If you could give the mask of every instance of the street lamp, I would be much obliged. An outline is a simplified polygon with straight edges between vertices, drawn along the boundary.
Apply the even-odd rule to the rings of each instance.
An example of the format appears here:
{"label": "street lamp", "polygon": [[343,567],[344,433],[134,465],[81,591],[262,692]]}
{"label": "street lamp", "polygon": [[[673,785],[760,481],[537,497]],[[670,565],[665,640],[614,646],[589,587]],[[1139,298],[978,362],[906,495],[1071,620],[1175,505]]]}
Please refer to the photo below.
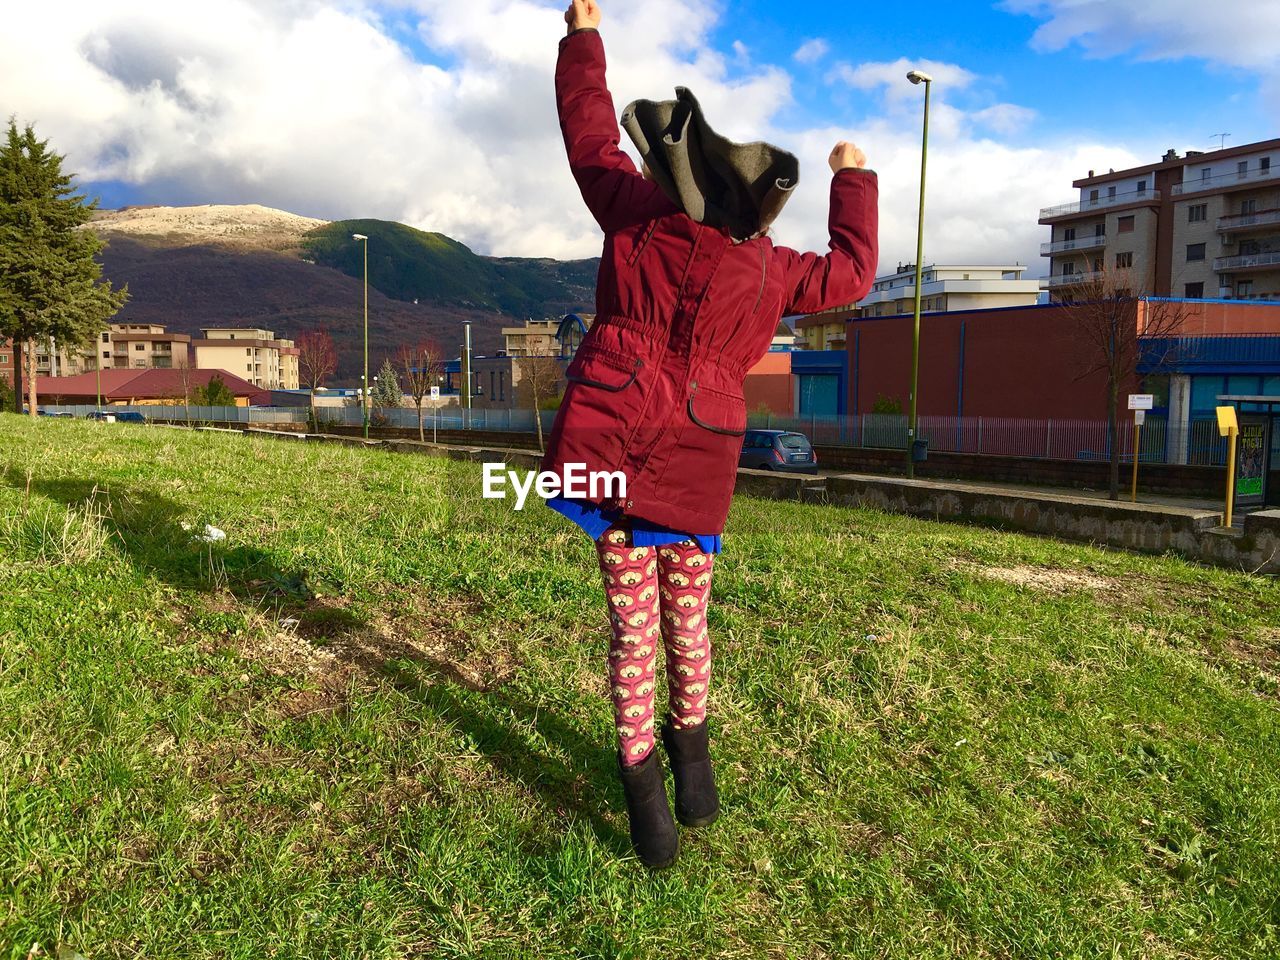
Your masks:
{"label": "street lamp", "polygon": [[369,439],[369,422],[368,367],[368,237],[357,233],[352,235],[352,240],[363,243],[364,261],[364,355],[363,359],[364,373],[362,380],[365,387],[362,403],[363,417],[363,434],[365,439]]}
{"label": "street lamp", "polygon": [[913,345],[908,440],[907,477],[913,479],[915,471],[915,448],[918,430],[918,399],[920,344],[924,214],[930,95],[933,77],[918,70],[911,70],[906,77],[914,85],[925,84],[924,103],[919,206],[918,213],[917,251],[915,269]]}

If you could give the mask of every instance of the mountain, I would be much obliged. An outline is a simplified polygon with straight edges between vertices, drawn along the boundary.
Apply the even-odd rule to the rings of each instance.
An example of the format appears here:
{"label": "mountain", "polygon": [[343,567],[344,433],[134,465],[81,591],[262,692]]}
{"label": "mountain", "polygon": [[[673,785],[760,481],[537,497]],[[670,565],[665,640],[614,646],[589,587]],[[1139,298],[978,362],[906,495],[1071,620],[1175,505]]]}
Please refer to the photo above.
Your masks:
{"label": "mountain", "polygon": [[463,321],[471,320],[476,351],[490,353],[502,347],[501,327],[593,307],[597,262],[483,257],[449,237],[379,220],[319,221],[258,205],[195,207],[138,207],[99,212],[92,225],[108,243],[101,257],[105,278],[130,287],[131,299],[117,319],[166,325],[172,331],[198,335],[200,327],[219,325],[263,326],[288,339],[321,325],[332,333],[339,352],[339,380],[351,381],[359,374],[363,341],[364,245],[351,239],[354,232],[369,236],[369,323],[371,368],[394,356],[400,346],[434,339],[451,358],[460,350]]}

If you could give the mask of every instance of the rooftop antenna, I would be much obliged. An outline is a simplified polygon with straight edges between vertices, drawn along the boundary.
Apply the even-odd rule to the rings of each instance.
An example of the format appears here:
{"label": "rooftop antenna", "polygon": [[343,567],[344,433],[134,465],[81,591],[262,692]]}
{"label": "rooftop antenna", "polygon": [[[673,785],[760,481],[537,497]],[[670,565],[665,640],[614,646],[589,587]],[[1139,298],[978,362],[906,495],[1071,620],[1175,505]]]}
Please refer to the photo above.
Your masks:
{"label": "rooftop antenna", "polygon": [[1220,144],[1219,149],[1223,149],[1225,146],[1225,139],[1232,135],[1229,133],[1220,133],[1218,134],[1210,135],[1212,136],[1220,138]]}

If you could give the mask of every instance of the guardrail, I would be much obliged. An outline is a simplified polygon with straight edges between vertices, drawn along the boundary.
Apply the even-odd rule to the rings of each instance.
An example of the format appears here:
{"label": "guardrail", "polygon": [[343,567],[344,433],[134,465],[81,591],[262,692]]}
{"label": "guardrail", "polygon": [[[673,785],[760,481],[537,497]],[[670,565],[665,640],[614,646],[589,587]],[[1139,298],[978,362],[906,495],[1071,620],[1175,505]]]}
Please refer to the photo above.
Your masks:
{"label": "guardrail", "polygon": [[1105,246],[1108,238],[1104,235],[1090,235],[1041,244],[1041,255],[1045,256],[1078,250],[1093,249]]}
{"label": "guardrail", "polygon": [[1207,178],[1193,179],[1173,185],[1170,191],[1171,196],[1175,196],[1222,188],[1242,183],[1250,183],[1256,181],[1268,181],[1280,176],[1280,168],[1271,167],[1266,169],[1258,168],[1244,172],[1234,171]]}
{"label": "guardrail", "polygon": [[1039,216],[1041,220],[1095,210],[1103,210],[1116,206],[1137,203],[1159,202],[1162,194],[1157,190],[1144,190],[1134,191],[1094,199],[1082,200],[1041,209]]}

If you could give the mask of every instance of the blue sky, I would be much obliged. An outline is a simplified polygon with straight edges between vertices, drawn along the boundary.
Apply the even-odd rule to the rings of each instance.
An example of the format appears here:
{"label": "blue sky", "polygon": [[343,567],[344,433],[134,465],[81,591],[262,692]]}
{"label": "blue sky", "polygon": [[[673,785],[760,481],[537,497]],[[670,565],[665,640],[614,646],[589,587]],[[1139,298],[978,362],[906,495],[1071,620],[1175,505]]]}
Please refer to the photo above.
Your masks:
{"label": "blue sky", "polygon": [[[0,112],[36,121],[107,207],[131,203],[259,203],[322,218],[377,216],[447,233],[488,254],[586,256],[598,250],[599,233],[582,209],[564,165],[550,96],[561,5],[551,0],[214,0],[193,7],[150,0],[67,0],[67,6],[25,5],[9,15],[0,42]],[[905,65],[925,64],[937,77],[930,157],[928,259],[1028,263],[1040,271],[1038,209],[1071,198],[1070,181],[1088,171],[1154,161],[1167,149],[1212,149],[1219,131],[1234,145],[1275,136],[1280,125],[1280,3],[1217,0],[1210,19],[1201,0],[1030,0],[919,4],[728,2],[694,5],[678,0],[603,0],[614,99],[665,96],[676,83],[694,88],[714,122],[732,136],[773,139],[802,155],[802,186],[777,226],[782,242],[819,249],[825,245],[825,156],[835,138],[857,139],[881,177],[882,265],[913,255],[920,93],[904,81]]]}

